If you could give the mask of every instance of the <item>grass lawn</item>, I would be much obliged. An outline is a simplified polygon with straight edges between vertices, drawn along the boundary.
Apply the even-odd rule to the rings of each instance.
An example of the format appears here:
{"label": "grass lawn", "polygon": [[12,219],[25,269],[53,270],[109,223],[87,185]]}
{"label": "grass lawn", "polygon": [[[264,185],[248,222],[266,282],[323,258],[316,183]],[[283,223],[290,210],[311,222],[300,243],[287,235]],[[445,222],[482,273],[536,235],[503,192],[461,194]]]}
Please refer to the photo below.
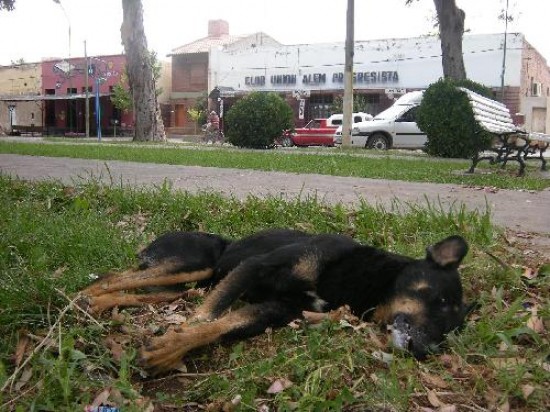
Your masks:
{"label": "grass lawn", "polygon": [[228,147],[208,147],[199,145],[110,143],[104,142],[65,140],[54,139],[43,143],[0,142],[0,153],[9,153],[29,155],[129,161],[180,165],[213,166],[220,167],[303,173],[309,173],[422,182],[447,183],[512,189],[541,190],[550,186],[550,179],[541,177],[539,161],[528,163],[525,177],[516,177],[517,165],[512,161],[505,170],[490,165],[486,162],[481,162],[477,170],[490,173],[465,174],[471,163],[466,160],[455,160],[432,158],[416,152],[392,151],[385,153],[376,152],[359,149],[349,150],[322,148],[313,148],[294,150],[277,149],[271,150],[247,150]]}
{"label": "grass lawn", "polygon": [[[0,411],[76,411],[101,400],[127,411],[162,411],[229,410],[346,411],[477,411],[488,410],[541,411],[550,409],[550,345],[548,337],[550,270],[533,251],[526,251],[492,227],[488,215],[458,209],[446,212],[433,208],[411,209],[404,214],[363,205],[358,210],[323,205],[314,200],[287,202],[274,198],[228,199],[214,193],[191,195],[161,187],[151,190],[101,186],[93,182],[73,187],[50,182],[29,183],[0,176]],[[170,322],[181,322],[203,297],[140,309],[124,309],[94,320],[71,304],[76,292],[98,274],[126,268],[134,263],[136,250],[167,230],[206,230],[236,238],[266,227],[292,227],[316,233],[333,232],[346,233],[363,242],[413,256],[423,256],[425,246],[453,233],[466,237],[471,249],[462,266],[466,298],[481,303],[461,333],[451,336],[445,353],[420,363],[390,348],[385,331],[350,316],[338,322],[325,321],[317,325],[299,323],[235,344],[213,345],[188,355],[181,370],[167,376],[149,377],[136,360],[143,338],[163,331]],[[126,148],[106,146],[0,144],[1,150],[50,150],[60,156],[63,150],[83,155],[122,156],[132,160],[169,158],[191,163],[193,154],[202,162],[232,158],[204,150]],[[338,165],[337,156],[284,155],[275,151],[250,155],[255,161],[299,163],[309,158],[330,159]],[[360,159],[364,162],[393,162],[389,159]],[[234,161],[247,157],[237,152]],[[342,158],[353,162],[353,155]]]}

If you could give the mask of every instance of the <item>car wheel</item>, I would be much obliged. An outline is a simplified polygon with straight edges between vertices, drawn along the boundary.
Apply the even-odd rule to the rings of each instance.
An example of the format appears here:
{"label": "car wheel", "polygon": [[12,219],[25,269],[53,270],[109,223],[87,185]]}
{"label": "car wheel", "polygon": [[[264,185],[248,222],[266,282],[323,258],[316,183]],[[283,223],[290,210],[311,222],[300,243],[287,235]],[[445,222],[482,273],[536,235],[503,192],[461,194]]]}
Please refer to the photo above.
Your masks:
{"label": "car wheel", "polygon": [[369,138],[367,142],[367,148],[379,150],[387,150],[389,149],[389,145],[387,137],[380,133],[376,133]]}
{"label": "car wheel", "polygon": [[294,144],[291,138],[287,136],[285,136],[281,139],[281,143],[283,147],[290,147],[294,146]]}

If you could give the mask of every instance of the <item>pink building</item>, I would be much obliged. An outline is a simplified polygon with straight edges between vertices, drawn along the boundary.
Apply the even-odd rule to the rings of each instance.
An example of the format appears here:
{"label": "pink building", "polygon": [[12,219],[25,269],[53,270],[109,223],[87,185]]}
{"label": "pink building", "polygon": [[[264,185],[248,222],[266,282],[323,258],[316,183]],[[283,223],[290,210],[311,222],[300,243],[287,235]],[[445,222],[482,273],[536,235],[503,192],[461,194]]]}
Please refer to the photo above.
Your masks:
{"label": "pink building", "polygon": [[88,57],[88,76],[86,76],[86,61],[84,57],[68,59],[48,60],[42,62],[42,87],[41,94],[44,101],[43,112],[43,125],[47,134],[60,135],[83,135],[86,130],[86,96],[89,100],[89,117],[90,133],[95,136],[97,132],[97,109],[96,98],[99,97],[99,108],[101,129],[103,135],[112,135],[115,131],[115,127],[121,131],[132,127],[133,116],[131,112],[122,112],[113,106],[110,97],[114,86],[120,82],[125,69],[126,59],[124,55]]}

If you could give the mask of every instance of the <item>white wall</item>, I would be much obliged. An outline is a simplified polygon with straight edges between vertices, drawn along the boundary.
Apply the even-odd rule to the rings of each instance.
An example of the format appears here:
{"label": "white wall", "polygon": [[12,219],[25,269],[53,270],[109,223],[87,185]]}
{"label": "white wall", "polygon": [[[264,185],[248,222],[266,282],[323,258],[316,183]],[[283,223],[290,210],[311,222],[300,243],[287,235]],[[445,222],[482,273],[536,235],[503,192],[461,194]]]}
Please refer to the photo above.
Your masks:
{"label": "white wall", "polygon": [[[282,46],[253,47],[235,50],[212,49],[210,55],[210,71],[209,84],[213,86],[229,87],[239,91],[266,90],[343,90],[343,81],[335,80],[344,70],[344,43],[333,43],[329,44],[309,44]],[[366,73],[370,81],[356,81],[354,85],[355,89],[424,88],[442,76],[440,41],[436,36],[403,39],[389,39],[355,42],[354,69],[355,73]],[[503,55],[503,34],[489,34],[487,35],[465,35],[463,42],[464,59],[468,78],[490,87],[500,87]],[[505,86],[520,86],[522,34],[508,34],[507,45],[507,65],[505,77]],[[288,75],[281,83],[272,82],[271,76]],[[384,76],[389,76],[391,80],[385,80]]]}

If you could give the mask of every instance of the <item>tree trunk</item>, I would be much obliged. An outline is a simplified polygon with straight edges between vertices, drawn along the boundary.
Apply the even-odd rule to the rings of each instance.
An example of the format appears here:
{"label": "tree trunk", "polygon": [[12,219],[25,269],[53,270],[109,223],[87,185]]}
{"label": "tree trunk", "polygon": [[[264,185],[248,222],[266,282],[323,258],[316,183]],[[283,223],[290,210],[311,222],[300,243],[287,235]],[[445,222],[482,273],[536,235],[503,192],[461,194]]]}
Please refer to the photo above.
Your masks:
{"label": "tree trunk", "polygon": [[127,60],[128,81],[133,100],[134,122],[134,141],[165,141],[166,137],[156,93],[156,88],[152,66],[152,60],[147,47],[147,42],[144,30],[142,0],[122,0],[123,12],[123,22],[121,28],[121,36]]}
{"label": "tree trunk", "polygon": [[456,80],[461,80],[466,79],[466,72],[464,64],[462,49],[462,43],[464,28],[465,15],[464,11],[457,7],[455,0],[434,0],[438,18],[441,41],[442,59],[443,73],[445,78],[450,78]]}

